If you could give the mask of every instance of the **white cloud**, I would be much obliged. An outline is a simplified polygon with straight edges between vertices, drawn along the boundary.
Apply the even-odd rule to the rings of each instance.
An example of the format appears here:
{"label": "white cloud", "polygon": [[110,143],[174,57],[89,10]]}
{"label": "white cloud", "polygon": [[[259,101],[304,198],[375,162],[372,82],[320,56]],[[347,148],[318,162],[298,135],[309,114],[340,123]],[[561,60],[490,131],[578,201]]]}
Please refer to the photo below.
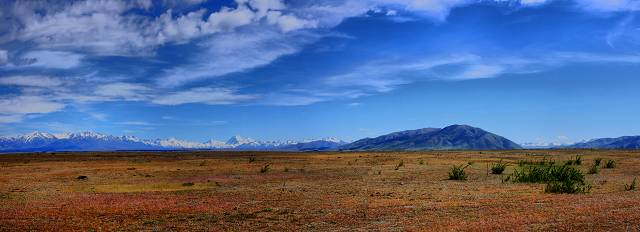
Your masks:
{"label": "white cloud", "polygon": [[532,6],[541,5],[546,3],[550,1],[548,0],[520,0],[520,3],[524,5],[528,5]]}
{"label": "white cloud", "polygon": [[22,86],[31,87],[43,87],[45,88],[49,87],[53,87],[62,85],[62,81],[55,78],[44,76],[9,76],[7,77],[0,77],[0,85]]}
{"label": "white cloud", "polygon": [[157,98],[152,100],[153,103],[163,105],[176,105],[194,103],[200,103],[212,105],[220,105],[244,102],[255,99],[258,96],[252,95],[237,94],[234,90],[222,88],[216,88],[202,87],[183,91],[175,92],[170,94],[158,96]]}
{"label": "white cloud", "polygon": [[124,122],[117,122],[116,124],[122,125],[135,126],[153,126],[158,124],[142,121],[126,121]]}
{"label": "white cloud", "polygon": [[38,96],[24,96],[6,97],[0,99],[0,109],[3,109],[0,113],[0,122],[8,123],[21,121],[26,115],[33,114],[41,114],[54,112],[62,109],[64,105],[60,103],[50,101],[42,97]]}
{"label": "white cloud", "polygon": [[69,52],[57,51],[51,51],[44,50],[40,51],[32,51],[25,54],[20,57],[28,62],[25,66],[33,67],[54,68],[63,69],[67,69],[77,67],[80,63],[84,55]]}
{"label": "white cloud", "polygon": [[303,35],[295,37],[297,40],[269,29],[261,28],[251,28],[253,29],[216,35],[201,44],[204,50],[199,55],[195,57],[193,63],[185,66],[181,66],[167,70],[165,75],[159,78],[157,82],[160,86],[167,87],[174,87],[182,85],[186,83],[242,71],[266,65],[283,56],[295,53],[300,50],[302,46],[318,39],[313,35]]}
{"label": "white cloud", "polygon": [[575,0],[579,5],[588,10],[605,12],[616,11],[633,11],[637,10],[640,5],[640,2],[636,0]]}
{"label": "white cloud", "polygon": [[500,74],[504,71],[505,68],[501,66],[497,65],[475,64],[471,65],[464,70],[456,79],[468,79],[489,78],[494,77]]}

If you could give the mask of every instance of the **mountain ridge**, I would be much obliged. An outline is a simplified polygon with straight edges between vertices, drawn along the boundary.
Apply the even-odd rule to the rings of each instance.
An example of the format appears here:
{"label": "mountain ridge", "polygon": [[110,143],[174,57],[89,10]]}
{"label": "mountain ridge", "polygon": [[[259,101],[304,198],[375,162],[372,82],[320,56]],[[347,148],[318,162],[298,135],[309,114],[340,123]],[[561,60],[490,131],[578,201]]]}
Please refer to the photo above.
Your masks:
{"label": "mountain ridge", "polygon": [[474,149],[481,150],[491,150],[522,149],[519,145],[503,137],[483,130],[479,128],[466,125],[453,125],[443,128],[426,128],[414,130],[409,130],[391,133],[373,138],[365,138],[340,147],[339,149],[344,150],[364,151],[379,150],[421,151],[422,150],[470,150]]}

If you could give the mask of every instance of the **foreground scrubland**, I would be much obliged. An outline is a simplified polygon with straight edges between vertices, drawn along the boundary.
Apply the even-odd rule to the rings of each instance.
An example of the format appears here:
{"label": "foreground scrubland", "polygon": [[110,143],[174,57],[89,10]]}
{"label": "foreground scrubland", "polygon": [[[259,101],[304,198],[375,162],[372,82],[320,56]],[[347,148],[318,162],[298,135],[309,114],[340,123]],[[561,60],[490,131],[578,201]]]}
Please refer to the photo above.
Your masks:
{"label": "foreground scrubland", "polygon": [[[324,153],[230,152],[135,152],[24,154],[0,154],[0,231],[38,230],[43,231],[114,231],[123,230],[180,231],[184,230],[231,231],[271,230],[284,231],[334,231],[371,230],[394,231],[416,230],[441,231],[445,230],[484,231],[560,230],[587,231],[611,230],[616,231],[640,231],[640,191],[629,188],[635,177],[640,177],[640,151],[545,150],[515,151],[464,151]],[[580,171],[588,188],[586,193],[562,194],[547,192],[548,183],[514,182],[514,172],[522,171],[543,161],[551,161],[557,166],[567,165]],[[453,165],[463,168],[466,180],[449,180]],[[506,163],[503,174],[492,174],[495,163]],[[616,163],[611,168],[606,166],[610,160]],[[574,163],[578,155],[581,164]],[[597,159],[602,159],[595,169]]]}

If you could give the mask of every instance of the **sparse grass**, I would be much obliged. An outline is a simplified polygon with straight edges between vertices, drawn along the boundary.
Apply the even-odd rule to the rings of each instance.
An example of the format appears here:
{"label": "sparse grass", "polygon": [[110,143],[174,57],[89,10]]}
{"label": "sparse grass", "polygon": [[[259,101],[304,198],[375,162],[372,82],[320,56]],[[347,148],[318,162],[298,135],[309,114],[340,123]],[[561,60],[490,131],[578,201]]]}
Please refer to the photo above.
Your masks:
{"label": "sparse grass", "polygon": [[470,164],[465,165],[467,166],[462,165],[456,166],[457,165],[452,166],[449,172],[449,180],[467,180],[467,176],[468,177],[465,171],[465,170]]}
{"label": "sparse grass", "polygon": [[503,163],[502,160],[500,162],[496,163],[491,166],[491,173],[494,174],[502,174],[506,168],[507,167],[507,163]]}
{"label": "sparse grass", "polygon": [[637,189],[637,184],[636,179],[638,178],[634,178],[631,184],[625,184],[624,188],[626,192],[627,191],[632,191]]}
{"label": "sparse grass", "polygon": [[613,160],[607,160],[605,163],[605,168],[610,169],[615,168],[616,166],[616,162]]}
{"label": "sparse grass", "polygon": [[260,173],[268,173],[266,172],[270,171],[270,164],[268,164],[266,165],[262,167],[261,166]]}

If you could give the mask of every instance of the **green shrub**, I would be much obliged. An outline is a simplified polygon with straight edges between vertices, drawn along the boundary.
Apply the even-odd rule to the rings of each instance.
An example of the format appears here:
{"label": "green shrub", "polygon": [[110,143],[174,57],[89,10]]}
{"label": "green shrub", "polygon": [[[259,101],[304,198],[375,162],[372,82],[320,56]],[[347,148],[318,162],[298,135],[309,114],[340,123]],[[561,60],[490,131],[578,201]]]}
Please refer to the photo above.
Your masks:
{"label": "green shrub", "polygon": [[637,184],[636,179],[635,177],[634,179],[630,185],[625,184],[625,191],[631,191],[636,189],[637,188]]}
{"label": "green shrub", "polygon": [[513,182],[530,183],[547,183],[545,190],[545,192],[552,193],[573,193],[586,192],[590,191],[591,186],[586,184],[584,176],[579,169],[565,165],[559,166],[546,165],[542,166],[538,165],[539,166],[528,166],[519,170],[514,171],[512,179]]}
{"label": "green shrub", "polygon": [[491,168],[491,173],[494,174],[502,174],[506,168],[507,167],[507,163],[503,163],[501,160],[500,162],[493,164]]}
{"label": "green shrub", "polygon": [[616,164],[614,160],[607,160],[605,163],[605,168],[611,169],[609,168],[615,168],[616,166]]}
{"label": "green shrub", "polygon": [[196,185],[192,182],[186,182],[181,185],[187,187],[188,187]]}
{"label": "green shrub", "polygon": [[596,158],[594,161],[594,165],[596,166],[600,166],[602,159],[603,158]]}
{"label": "green shrub", "polygon": [[254,157],[249,157],[249,163],[252,163],[256,161],[256,158]]}
{"label": "green shrub", "polygon": [[591,166],[587,173],[588,174],[597,174],[599,172],[599,168],[598,166],[594,164],[594,165]]}
{"label": "green shrub", "polygon": [[469,164],[465,166],[461,165],[457,166],[455,165],[450,169],[449,176],[449,180],[465,180],[467,179],[467,175],[464,170],[465,169],[469,166]]}

